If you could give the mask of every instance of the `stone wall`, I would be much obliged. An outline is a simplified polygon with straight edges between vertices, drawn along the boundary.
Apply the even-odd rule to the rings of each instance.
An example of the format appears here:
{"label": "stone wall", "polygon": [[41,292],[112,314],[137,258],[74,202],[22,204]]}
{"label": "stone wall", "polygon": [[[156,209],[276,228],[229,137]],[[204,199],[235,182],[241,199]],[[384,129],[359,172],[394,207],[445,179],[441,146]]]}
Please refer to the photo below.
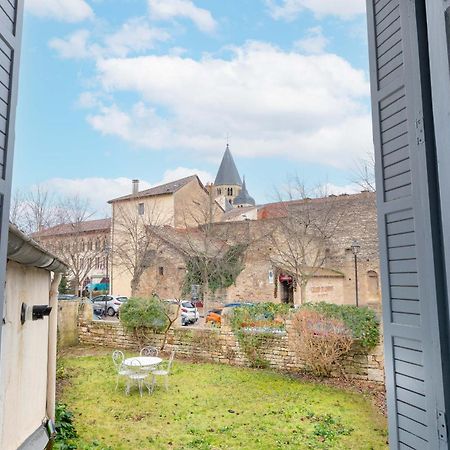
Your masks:
{"label": "stone wall", "polygon": [[[240,348],[239,343],[229,327],[225,326],[219,329],[174,328],[168,337],[167,347],[176,349],[177,355],[195,360],[201,360],[240,366],[249,366],[250,364],[244,353]],[[81,321],[79,325],[80,343],[84,344],[136,351],[140,349],[135,337],[126,332],[118,322],[92,321]],[[350,378],[379,383],[384,383],[383,350],[381,344],[368,354],[364,354],[360,349],[356,348],[352,354],[347,357],[345,364],[344,373]],[[289,341],[289,321],[286,334],[267,337],[262,354],[271,368],[285,372],[299,372],[304,366],[297,356]],[[155,334],[148,339],[147,345],[161,346],[164,336]]]}

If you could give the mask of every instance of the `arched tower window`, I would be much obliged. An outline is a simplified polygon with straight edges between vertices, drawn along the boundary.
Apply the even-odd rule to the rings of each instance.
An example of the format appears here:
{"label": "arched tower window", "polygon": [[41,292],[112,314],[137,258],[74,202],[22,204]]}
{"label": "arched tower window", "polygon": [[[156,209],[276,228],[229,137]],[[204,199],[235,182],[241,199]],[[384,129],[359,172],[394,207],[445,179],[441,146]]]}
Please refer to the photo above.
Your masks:
{"label": "arched tower window", "polygon": [[227,195],[229,196],[233,196],[233,188],[228,188],[227,191]]}
{"label": "arched tower window", "polygon": [[377,297],[379,294],[379,281],[377,272],[373,271],[368,271],[367,275],[368,279],[368,294],[372,297]]}

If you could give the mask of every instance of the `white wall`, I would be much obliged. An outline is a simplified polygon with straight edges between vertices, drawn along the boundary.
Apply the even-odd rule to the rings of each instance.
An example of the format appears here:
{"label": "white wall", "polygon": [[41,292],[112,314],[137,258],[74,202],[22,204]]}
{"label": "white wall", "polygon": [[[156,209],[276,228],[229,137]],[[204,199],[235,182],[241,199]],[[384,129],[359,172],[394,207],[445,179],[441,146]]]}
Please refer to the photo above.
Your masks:
{"label": "white wall", "polygon": [[22,301],[29,305],[49,303],[50,279],[50,273],[44,270],[22,266],[13,262],[9,262],[7,268],[6,288],[5,323],[2,329],[2,347],[0,381],[0,404],[4,408],[0,413],[0,450],[14,450],[26,440],[41,424],[46,415],[47,373],[48,337],[48,317],[37,321],[27,321],[23,326],[20,321],[20,313]]}

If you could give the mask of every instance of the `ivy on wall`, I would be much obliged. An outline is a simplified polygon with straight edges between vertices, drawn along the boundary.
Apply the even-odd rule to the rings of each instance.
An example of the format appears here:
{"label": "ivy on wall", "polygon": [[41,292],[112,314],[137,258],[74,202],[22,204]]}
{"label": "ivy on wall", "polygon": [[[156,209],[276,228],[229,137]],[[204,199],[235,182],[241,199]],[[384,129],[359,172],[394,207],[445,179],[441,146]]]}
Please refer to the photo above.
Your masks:
{"label": "ivy on wall", "polygon": [[190,293],[191,285],[204,285],[207,279],[208,289],[213,293],[220,289],[225,289],[231,286],[235,283],[237,278],[244,268],[244,257],[247,246],[240,244],[230,247],[223,255],[214,257],[202,256],[195,256],[188,259],[186,265],[186,273],[183,288],[183,294],[186,295]]}

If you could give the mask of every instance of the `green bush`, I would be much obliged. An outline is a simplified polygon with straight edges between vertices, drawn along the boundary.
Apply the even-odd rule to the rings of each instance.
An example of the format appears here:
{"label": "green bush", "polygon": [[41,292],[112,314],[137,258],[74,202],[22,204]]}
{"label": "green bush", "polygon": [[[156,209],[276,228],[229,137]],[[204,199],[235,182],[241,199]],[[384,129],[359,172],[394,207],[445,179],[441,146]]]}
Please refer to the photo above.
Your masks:
{"label": "green bush", "polygon": [[73,423],[73,413],[69,410],[65,404],[59,403],[56,406],[56,422],[55,420],[56,436],[53,448],[56,450],[90,450],[94,449],[101,450],[112,450],[110,446],[105,446],[97,441],[93,441],[88,443],[78,440],[78,434]]}
{"label": "green bush", "polygon": [[268,302],[234,308],[233,309],[230,317],[232,329],[236,332],[245,327],[258,327],[258,325],[270,328],[284,328],[284,323],[283,319],[288,315],[291,310],[290,305],[272,303]]}
{"label": "green bush", "polygon": [[369,350],[373,348],[379,343],[380,337],[380,327],[379,322],[374,311],[366,307],[358,307],[350,305],[339,305],[323,302],[318,303],[308,303],[300,307],[311,310],[316,311],[328,317],[342,320],[345,325],[352,333],[353,338],[360,343],[365,350]]}
{"label": "green bush", "polygon": [[244,352],[252,367],[264,368],[268,367],[269,363],[264,357],[263,350],[267,343],[267,339],[275,337],[273,330],[282,330],[286,327],[283,319],[289,314],[290,309],[289,305],[270,303],[262,303],[258,304],[233,308],[230,317],[232,329],[240,345],[241,350]]}
{"label": "green bush", "polygon": [[56,433],[55,445],[54,448],[60,450],[75,450],[78,448],[75,442],[78,436],[74,425],[73,424],[73,414],[67,409],[67,405],[59,403],[56,406],[56,419],[55,423]]}
{"label": "green bush", "polygon": [[132,332],[141,331],[151,331],[155,333],[167,331],[166,330],[169,324],[167,312],[169,305],[166,305],[156,298],[131,298],[126,303],[121,306],[120,313],[120,320],[125,329]]}

